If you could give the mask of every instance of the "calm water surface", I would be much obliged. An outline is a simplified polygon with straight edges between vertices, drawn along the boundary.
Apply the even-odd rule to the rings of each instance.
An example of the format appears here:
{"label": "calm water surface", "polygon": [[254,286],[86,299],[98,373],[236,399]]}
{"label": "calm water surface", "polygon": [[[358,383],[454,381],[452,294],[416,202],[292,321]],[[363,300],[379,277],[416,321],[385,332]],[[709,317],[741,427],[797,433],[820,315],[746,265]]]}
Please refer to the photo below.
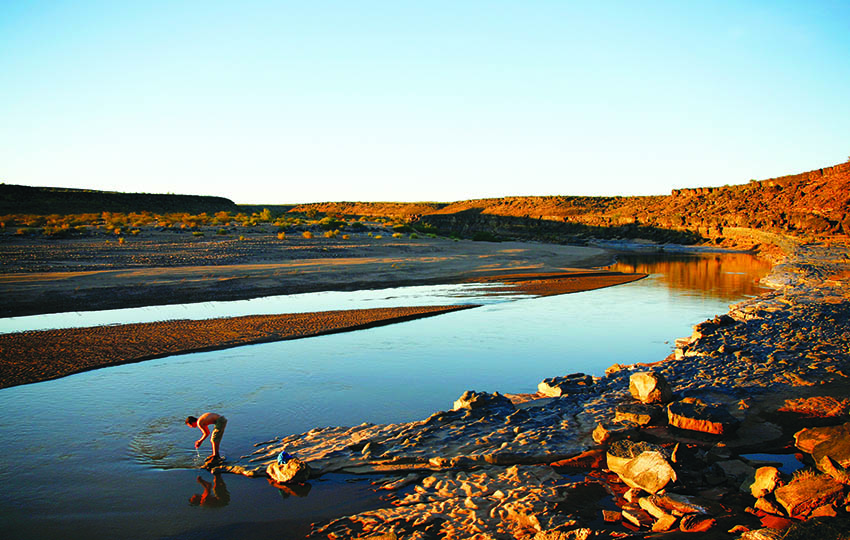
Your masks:
{"label": "calm water surface", "polygon": [[[211,482],[212,476],[195,468],[200,462],[192,445],[198,434],[181,424],[184,416],[210,410],[222,412],[230,419],[221,451],[234,458],[250,452],[255,442],[320,426],[411,421],[448,408],[467,389],[508,392],[533,392],[542,378],[581,371],[599,375],[611,364],[658,361],[671,352],[673,339],[691,334],[691,325],[727,310],[729,304],[762,291],[755,283],[770,266],[747,255],[653,257],[624,255],[613,269],[651,273],[648,279],[607,289],[545,298],[480,297],[480,291],[453,287],[423,287],[354,293],[319,293],[249,302],[218,303],[163,308],[161,319],[175,318],[174,312],[201,313],[206,316],[434,303],[486,303],[479,308],[362,331],[179,356],[88,372],[53,381],[0,390],[0,486],[0,533],[6,538],[282,538],[303,536],[305,521],[328,518],[379,505],[367,482],[333,474],[312,482],[309,494],[284,494],[262,480],[225,475],[227,506],[190,506],[189,497],[204,490],[196,478]],[[157,316],[154,307],[113,313],[73,314],[42,318],[0,319],[0,331],[132,321]]]}

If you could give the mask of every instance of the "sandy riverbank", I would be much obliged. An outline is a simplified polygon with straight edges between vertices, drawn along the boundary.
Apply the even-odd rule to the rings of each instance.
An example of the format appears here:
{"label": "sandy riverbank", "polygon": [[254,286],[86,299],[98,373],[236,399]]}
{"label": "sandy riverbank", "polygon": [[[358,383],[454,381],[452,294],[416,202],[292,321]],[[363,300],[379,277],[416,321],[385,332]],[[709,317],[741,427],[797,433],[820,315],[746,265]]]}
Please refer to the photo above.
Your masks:
{"label": "sandy riverbank", "polygon": [[411,285],[458,283],[491,278],[498,275],[561,272],[602,266],[613,262],[612,252],[598,248],[515,242],[479,242],[433,238],[377,238],[353,233],[349,239],[293,236],[281,242],[270,232],[249,235],[243,239],[198,239],[190,235],[170,232],[149,233],[144,237],[128,239],[123,245],[94,238],[48,239],[0,235],[0,316],[5,317],[68,311],[84,311],[217,300],[232,300],[316,291],[375,289]]}

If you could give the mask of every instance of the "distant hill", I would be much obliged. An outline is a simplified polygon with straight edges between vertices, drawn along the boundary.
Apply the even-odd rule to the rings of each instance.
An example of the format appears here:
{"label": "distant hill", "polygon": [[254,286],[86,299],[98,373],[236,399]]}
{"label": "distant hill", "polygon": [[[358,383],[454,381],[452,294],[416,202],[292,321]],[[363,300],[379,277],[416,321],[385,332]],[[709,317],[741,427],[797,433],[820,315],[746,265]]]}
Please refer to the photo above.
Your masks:
{"label": "distant hill", "polygon": [[549,196],[482,199],[446,203],[434,202],[403,203],[393,202],[333,202],[293,205],[238,205],[225,198],[204,196],[139,194],[53,188],[41,188],[0,184],[0,215],[13,213],[48,214],[149,211],[156,213],[186,212],[193,213],[226,211],[251,213],[267,207],[276,214],[290,212],[311,215],[369,216],[411,222],[420,228],[448,235],[487,238],[511,238],[573,243],[590,238],[641,238],[662,242],[689,243],[711,241],[720,244],[757,244],[752,231],[816,238],[834,235],[850,235],[850,161],[833,166],[797,174],[730,186],[675,189],[670,195],[623,197]]}
{"label": "distant hill", "polygon": [[727,236],[741,229],[805,236],[850,235],[850,161],[833,166],[797,174],[731,186],[675,189],[670,195],[623,197],[548,196],[544,197],[511,197],[460,201],[452,203],[324,203],[295,206],[292,211],[305,212],[311,208],[324,213],[379,215],[417,220],[443,232],[452,232],[465,236],[482,234],[553,241],[575,241],[584,238],[643,238],[661,241],[687,243],[709,239],[719,243]]}
{"label": "distant hill", "polygon": [[230,211],[238,211],[238,206],[231,200],[221,197],[188,195],[129,193],[60,188],[23,186],[19,185],[0,184],[0,215],[13,214],[36,214],[41,215],[58,214],[62,215],[71,214],[110,212],[140,212],[169,213],[184,212],[194,214],[205,212]]}

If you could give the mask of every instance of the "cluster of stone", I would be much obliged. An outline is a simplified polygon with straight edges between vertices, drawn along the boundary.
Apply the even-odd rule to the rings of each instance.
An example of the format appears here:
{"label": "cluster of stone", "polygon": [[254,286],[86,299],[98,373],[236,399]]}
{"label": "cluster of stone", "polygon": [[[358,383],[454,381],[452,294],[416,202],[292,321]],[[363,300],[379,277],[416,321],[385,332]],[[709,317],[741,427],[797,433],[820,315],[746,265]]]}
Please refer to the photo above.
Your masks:
{"label": "cluster of stone", "polygon": [[[736,491],[751,494],[757,501],[746,511],[759,518],[760,527],[737,523],[726,530],[731,533],[740,532],[743,540],[778,538],[792,525],[802,528],[801,521],[819,517],[839,518],[839,527],[845,524],[850,505],[850,422],[835,426],[806,428],[793,435],[797,448],[807,454],[813,467],[788,478],[774,465],[760,465],[733,453],[740,438],[734,433],[740,422],[722,406],[709,404],[694,398],[677,399],[663,375],[651,372],[638,372],[631,375],[629,389],[637,403],[618,406],[612,425],[599,424],[594,432],[595,441],[606,446],[606,466],[627,487],[620,489],[609,483],[620,508],[619,512],[606,511],[606,521],[626,521],[638,529],[659,532],[677,529],[684,531],[707,531],[716,528],[720,519],[732,524],[733,515],[712,515],[713,500],[734,498]],[[846,415],[845,407],[839,407],[835,419]],[[701,434],[695,438],[683,436],[685,430]],[[670,499],[690,505],[686,507],[674,507]],[[817,400],[829,404],[835,410],[835,400]],[[703,498],[690,496],[686,493],[703,493]],[[797,400],[797,406],[812,405]],[[658,443],[648,442],[644,438],[654,438]],[[665,407],[667,415],[660,414]]]}

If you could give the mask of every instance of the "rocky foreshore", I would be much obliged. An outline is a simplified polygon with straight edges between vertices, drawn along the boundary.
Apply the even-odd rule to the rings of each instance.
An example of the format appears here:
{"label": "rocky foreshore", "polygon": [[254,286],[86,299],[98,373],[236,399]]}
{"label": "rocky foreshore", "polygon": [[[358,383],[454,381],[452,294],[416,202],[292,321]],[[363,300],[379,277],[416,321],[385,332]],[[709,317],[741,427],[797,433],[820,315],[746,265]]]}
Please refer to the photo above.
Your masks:
{"label": "rocky foreshore", "polygon": [[[752,540],[787,538],[849,539],[850,483],[850,320],[850,250],[845,244],[789,244],[785,258],[765,281],[774,290],[732,306],[728,313],[697,325],[691,337],[677,340],[675,352],[655,365],[612,365],[601,378],[574,373],[541,381],[537,394],[515,395],[468,391],[452,407],[422,421],[399,424],[321,428],[256,444],[257,450],[222,469],[250,476],[274,476],[279,486],[293,480],[281,471],[288,467],[298,470],[295,481],[330,472],[387,472],[387,478],[378,488],[387,490],[392,503],[386,508],[337,519],[314,530],[315,537],[520,539],[639,538],[676,531],[701,534],[694,537]],[[296,457],[278,465],[281,451]]]}

